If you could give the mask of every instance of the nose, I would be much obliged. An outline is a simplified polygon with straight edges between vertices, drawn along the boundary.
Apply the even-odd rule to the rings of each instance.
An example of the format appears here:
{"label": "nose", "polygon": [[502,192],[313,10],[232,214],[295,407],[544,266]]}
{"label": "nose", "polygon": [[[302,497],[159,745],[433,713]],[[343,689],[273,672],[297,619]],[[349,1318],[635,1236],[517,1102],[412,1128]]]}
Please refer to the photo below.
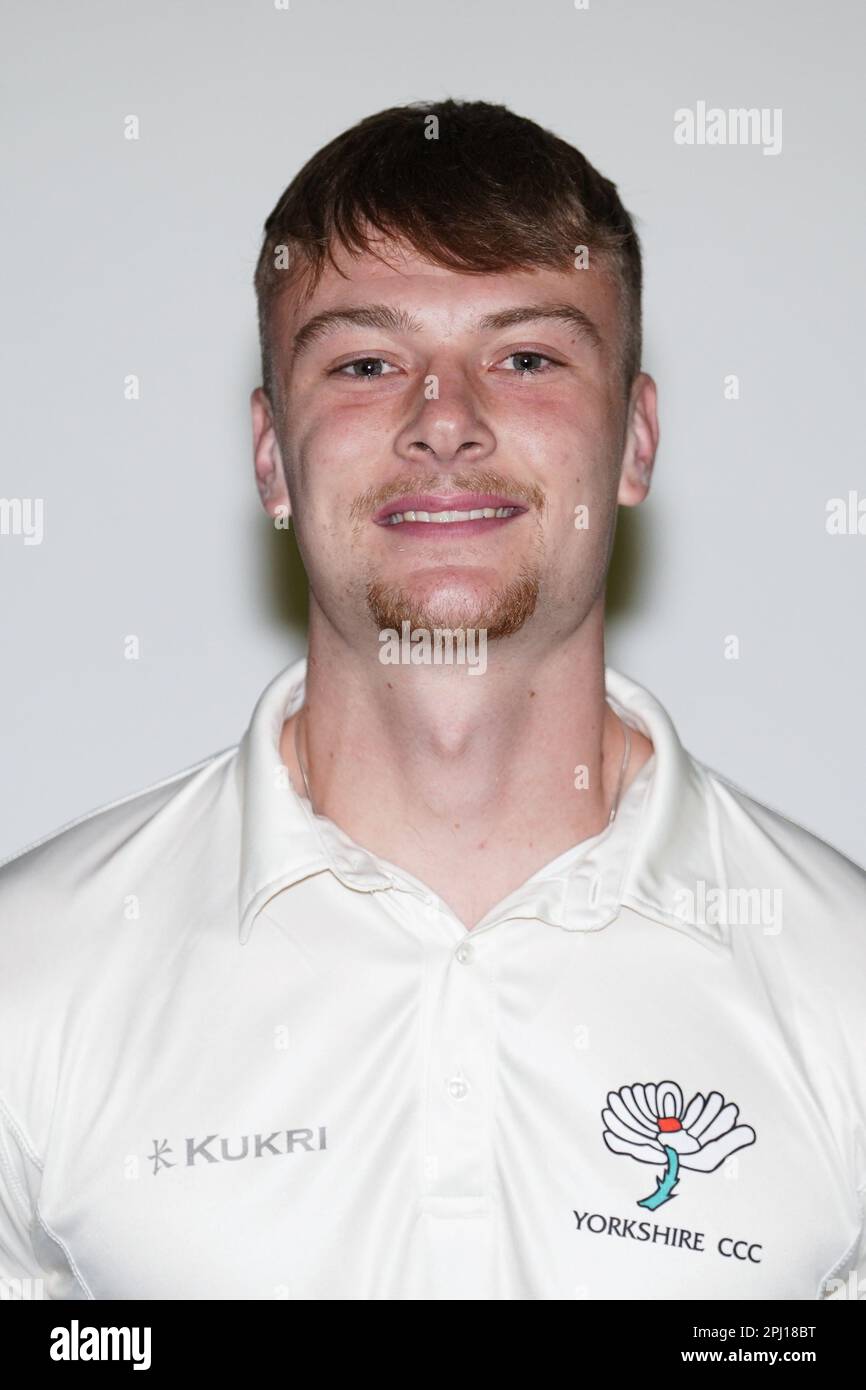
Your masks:
{"label": "nose", "polygon": [[426,376],[410,418],[400,430],[395,445],[397,453],[408,463],[472,464],[484,461],[495,449],[495,435],[483,418],[469,384],[463,375],[456,373],[431,373]]}

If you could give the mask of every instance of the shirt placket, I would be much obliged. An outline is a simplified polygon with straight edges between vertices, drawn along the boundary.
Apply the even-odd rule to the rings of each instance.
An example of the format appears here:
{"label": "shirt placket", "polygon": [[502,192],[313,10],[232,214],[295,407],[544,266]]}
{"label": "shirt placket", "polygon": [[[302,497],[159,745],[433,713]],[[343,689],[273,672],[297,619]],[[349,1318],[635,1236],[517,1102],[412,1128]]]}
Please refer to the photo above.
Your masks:
{"label": "shirt placket", "polygon": [[427,948],[425,1135],[422,1184],[423,1203],[429,1211],[487,1211],[492,1160],[492,1120],[495,1014],[495,988],[489,969],[492,940],[487,930],[476,941],[435,898],[424,905],[426,920],[436,929]]}
{"label": "shirt placket", "polygon": [[494,1057],[496,1014],[495,981],[491,975],[495,933],[485,928],[477,941],[432,894],[423,900],[425,965],[425,984],[423,1009],[422,1142],[418,1228],[420,1267],[417,1271],[425,1298],[489,1299],[496,1284],[496,1229],[492,1198]]}

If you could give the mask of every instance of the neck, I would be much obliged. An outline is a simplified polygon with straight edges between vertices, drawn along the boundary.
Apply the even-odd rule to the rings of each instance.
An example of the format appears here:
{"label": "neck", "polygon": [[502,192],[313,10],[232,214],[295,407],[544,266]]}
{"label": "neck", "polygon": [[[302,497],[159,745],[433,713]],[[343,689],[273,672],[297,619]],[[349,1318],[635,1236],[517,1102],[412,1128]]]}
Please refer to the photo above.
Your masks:
{"label": "neck", "polygon": [[602,609],[600,602],[569,641],[526,660],[512,638],[488,647],[486,672],[474,676],[462,665],[387,665],[346,648],[331,627],[311,623],[305,699],[300,730],[294,717],[284,725],[280,750],[299,794],[305,795],[304,776],[295,751],[296,733],[314,808],[366,849],[415,875],[441,896],[468,926],[557,854],[605,829],[614,803],[652,752],[649,741],[632,730],[629,762],[623,779],[624,728],[605,700]]}

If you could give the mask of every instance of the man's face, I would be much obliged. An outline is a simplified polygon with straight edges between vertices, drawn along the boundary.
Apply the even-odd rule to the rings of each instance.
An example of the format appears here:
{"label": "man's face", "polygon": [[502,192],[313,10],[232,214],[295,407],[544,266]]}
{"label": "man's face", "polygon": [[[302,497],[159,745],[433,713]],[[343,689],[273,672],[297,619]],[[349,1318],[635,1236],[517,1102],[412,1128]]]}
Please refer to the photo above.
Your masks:
{"label": "man's face", "polygon": [[413,627],[483,628],[490,639],[522,631],[544,642],[563,638],[581,622],[602,591],[619,501],[631,506],[645,495],[656,439],[654,383],[642,374],[625,401],[617,361],[619,322],[616,285],[598,270],[534,270],[482,275],[451,272],[391,242],[386,263],[369,254],[357,259],[337,255],[344,276],[328,265],[311,298],[285,295],[276,314],[274,350],[283,409],[274,423],[263,392],[252,393],[257,472],[263,503],[271,515],[288,502],[314,605],[347,642],[376,641],[376,631],[410,621]]}

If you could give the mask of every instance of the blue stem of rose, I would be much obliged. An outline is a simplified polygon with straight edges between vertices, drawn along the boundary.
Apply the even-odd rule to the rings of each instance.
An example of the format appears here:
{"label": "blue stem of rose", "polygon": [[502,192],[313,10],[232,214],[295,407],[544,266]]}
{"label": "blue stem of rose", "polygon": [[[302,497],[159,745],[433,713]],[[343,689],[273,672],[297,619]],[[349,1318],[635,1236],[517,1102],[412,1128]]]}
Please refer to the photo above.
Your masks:
{"label": "blue stem of rose", "polygon": [[677,1151],[666,1145],[664,1149],[667,1160],[665,1172],[657,1181],[657,1189],[652,1195],[637,1202],[637,1204],[653,1210],[669,1199],[673,1193],[673,1189],[677,1182],[679,1163]]}

